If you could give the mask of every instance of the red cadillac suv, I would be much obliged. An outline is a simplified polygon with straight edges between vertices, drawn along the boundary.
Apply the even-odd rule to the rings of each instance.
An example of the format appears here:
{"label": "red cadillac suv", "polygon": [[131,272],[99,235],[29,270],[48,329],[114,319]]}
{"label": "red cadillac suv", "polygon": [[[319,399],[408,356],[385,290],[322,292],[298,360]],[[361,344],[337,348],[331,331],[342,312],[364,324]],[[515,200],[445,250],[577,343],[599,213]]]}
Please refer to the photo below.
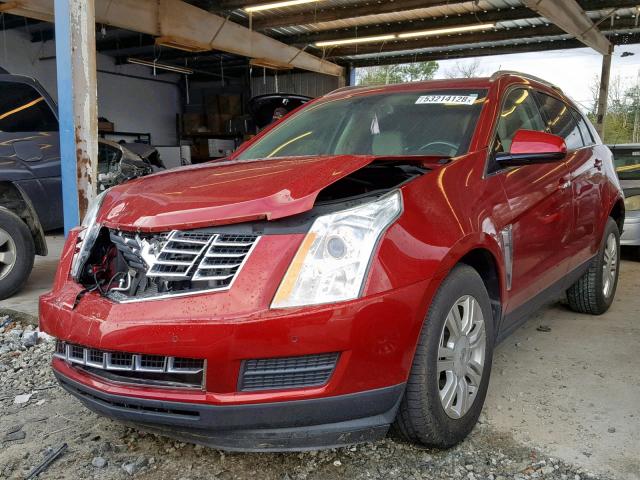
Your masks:
{"label": "red cadillac suv", "polygon": [[52,366],[60,384],[93,411],[182,439],[230,450],[302,450],[380,439],[392,425],[407,440],[445,448],[463,440],[478,419],[487,390],[495,345],[543,304],[565,294],[570,309],[601,315],[613,301],[618,277],[619,235],[624,218],[624,202],[609,152],[581,111],[558,89],[534,77],[504,72],[485,79],[447,80],[378,87],[342,89],[304,105],[248,142],[226,161],[194,166],[139,179],[100,194],[81,226],[69,234],[52,291],[40,298],[40,327],[58,339]]}

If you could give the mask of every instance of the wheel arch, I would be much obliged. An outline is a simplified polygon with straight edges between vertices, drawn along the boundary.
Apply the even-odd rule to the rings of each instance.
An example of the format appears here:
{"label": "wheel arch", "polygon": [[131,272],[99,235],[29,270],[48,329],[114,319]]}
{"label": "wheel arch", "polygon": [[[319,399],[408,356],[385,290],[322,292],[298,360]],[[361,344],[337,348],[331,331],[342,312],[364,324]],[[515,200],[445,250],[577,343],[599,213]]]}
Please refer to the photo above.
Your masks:
{"label": "wheel arch", "polygon": [[48,251],[45,236],[38,216],[29,197],[19,186],[12,182],[0,182],[0,206],[16,214],[28,227],[33,237],[37,255],[47,255]]}
{"label": "wheel arch", "polygon": [[482,247],[477,247],[465,254],[456,264],[462,263],[475,269],[482,279],[490,299],[495,329],[499,327],[500,320],[502,315],[502,308],[503,302],[502,287],[503,283],[496,258],[492,252],[486,248]]}
{"label": "wheel arch", "polygon": [[609,217],[613,218],[613,220],[617,223],[620,234],[622,234],[624,224],[625,216],[625,210],[624,201],[620,198],[618,198],[613,205],[609,213]]}
{"label": "wheel arch", "polygon": [[434,287],[431,299],[444,280],[457,265],[462,264],[468,265],[476,270],[482,279],[491,301],[495,330],[498,331],[503,310],[508,295],[506,287],[506,271],[502,248],[496,236],[486,233],[467,236],[456,243],[442,260],[439,271],[434,277]]}

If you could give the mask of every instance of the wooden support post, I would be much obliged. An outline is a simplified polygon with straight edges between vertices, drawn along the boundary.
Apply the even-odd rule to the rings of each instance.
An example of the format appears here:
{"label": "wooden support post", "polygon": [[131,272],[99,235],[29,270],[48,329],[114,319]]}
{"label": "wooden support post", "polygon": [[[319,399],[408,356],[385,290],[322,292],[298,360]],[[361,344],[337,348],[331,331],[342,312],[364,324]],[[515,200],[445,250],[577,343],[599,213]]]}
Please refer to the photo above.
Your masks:
{"label": "wooden support post", "polygon": [[612,53],[603,55],[602,68],[597,106],[596,121],[596,131],[604,142],[605,128],[605,118],[607,109],[609,88],[612,57]]}
{"label": "wooden support post", "polygon": [[58,104],[59,111],[62,186],[65,232],[78,225],[86,212],[89,204],[96,195],[98,150],[97,97],[95,34],[95,7],[94,0],[55,0],[55,20]]}

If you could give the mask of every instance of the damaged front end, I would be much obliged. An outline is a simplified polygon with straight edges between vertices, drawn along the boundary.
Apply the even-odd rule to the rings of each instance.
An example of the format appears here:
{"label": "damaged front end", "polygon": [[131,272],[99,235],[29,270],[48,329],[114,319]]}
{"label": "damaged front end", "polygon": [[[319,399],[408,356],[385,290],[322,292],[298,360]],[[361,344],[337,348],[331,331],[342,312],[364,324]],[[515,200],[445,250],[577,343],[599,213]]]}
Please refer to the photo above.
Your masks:
{"label": "damaged front end", "polygon": [[174,230],[168,233],[150,234],[135,233],[102,228],[84,268],[80,272],[78,281],[88,289],[97,291],[104,296],[118,303],[140,300],[156,299],[174,295],[182,295],[225,290],[229,288],[259,239],[259,235],[217,233],[205,230],[191,231]]}
{"label": "damaged front end", "polygon": [[[273,221],[261,220],[195,229],[175,229],[159,232],[143,232],[101,225],[95,222],[96,212],[91,212],[85,226],[81,248],[74,261],[73,276],[89,292],[96,292],[114,302],[123,303],[228,290],[263,235],[292,233],[307,234],[318,218],[372,203],[428,171],[427,167],[414,159],[404,160],[390,158],[377,160],[345,176],[317,192],[314,206],[310,210]],[[334,238],[332,246],[337,245]]]}

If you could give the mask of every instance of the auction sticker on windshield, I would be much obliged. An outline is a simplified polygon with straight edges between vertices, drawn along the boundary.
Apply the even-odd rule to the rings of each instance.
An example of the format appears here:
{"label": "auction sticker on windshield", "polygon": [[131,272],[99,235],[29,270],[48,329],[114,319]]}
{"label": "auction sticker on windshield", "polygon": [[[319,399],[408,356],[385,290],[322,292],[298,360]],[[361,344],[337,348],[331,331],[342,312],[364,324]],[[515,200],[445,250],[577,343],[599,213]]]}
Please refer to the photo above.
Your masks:
{"label": "auction sticker on windshield", "polygon": [[416,100],[415,104],[447,104],[468,105],[472,105],[477,100],[478,96],[476,93],[471,95],[425,95],[421,96]]}

